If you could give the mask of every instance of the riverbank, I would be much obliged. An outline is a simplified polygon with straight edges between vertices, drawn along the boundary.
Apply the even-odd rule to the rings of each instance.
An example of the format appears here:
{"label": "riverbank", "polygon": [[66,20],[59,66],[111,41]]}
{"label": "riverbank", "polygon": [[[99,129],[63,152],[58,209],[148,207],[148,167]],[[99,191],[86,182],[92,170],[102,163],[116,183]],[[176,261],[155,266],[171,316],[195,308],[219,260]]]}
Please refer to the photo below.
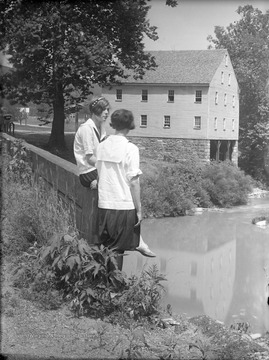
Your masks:
{"label": "riverbank", "polygon": [[221,323],[213,320],[206,316],[197,316],[189,319],[184,315],[169,313],[165,311],[153,322],[136,323],[130,321],[125,327],[110,323],[104,319],[95,319],[87,317],[75,317],[66,304],[56,310],[42,310],[33,303],[21,298],[19,291],[12,286],[12,265],[6,262],[2,267],[2,315],[1,320],[2,330],[1,353],[7,360],[60,359],[132,359],[136,358],[145,359],[176,359],[180,358],[185,360],[198,359],[256,360],[269,359],[269,334],[255,339],[241,329],[233,330],[226,327]]}

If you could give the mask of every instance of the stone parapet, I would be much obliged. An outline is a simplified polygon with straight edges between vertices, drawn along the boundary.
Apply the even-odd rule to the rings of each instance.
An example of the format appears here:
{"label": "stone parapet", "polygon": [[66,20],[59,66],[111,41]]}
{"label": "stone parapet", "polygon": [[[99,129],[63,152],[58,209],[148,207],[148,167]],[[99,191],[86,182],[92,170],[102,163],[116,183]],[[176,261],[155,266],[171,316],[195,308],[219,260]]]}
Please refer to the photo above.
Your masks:
{"label": "stone parapet", "polygon": [[[98,199],[97,190],[91,190],[82,186],[80,183],[77,172],[76,165],[44,150],[24,142],[30,164],[31,164],[36,182],[41,177],[51,188],[55,189],[67,205],[73,210],[76,221],[76,225],[82,237],[86,239],[91,244],[98,243],[97,225],[98,217],[97,207]],[[13,137],[5,134],[1,134],[5,148],[10,153],[12,150],[12,144],[16,139]]]}

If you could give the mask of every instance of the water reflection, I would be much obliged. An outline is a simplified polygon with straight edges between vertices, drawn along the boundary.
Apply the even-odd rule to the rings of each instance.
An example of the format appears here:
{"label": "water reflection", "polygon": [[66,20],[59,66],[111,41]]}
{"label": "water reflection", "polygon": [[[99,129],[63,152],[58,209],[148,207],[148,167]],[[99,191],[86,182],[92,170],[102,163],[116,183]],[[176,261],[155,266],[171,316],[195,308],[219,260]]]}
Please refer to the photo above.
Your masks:
{"label": "water reflection", "polygon": [[144,221],[142,228],[143,236],[158,257],[154,259],[148,259],[135,252],[128,255],[125,259],[123,270],[129,274],[137,273],[150,264],[156,263],[168,280],[165,284],[166,290],[165,304],[171,303],[174,313],[186,313],[190,316],[206,314],[229,325],[236,320],[251,322],[251,332],[264,332],[269,329],[269,307],[267,303],[267,286],[266,267],[269,275],[269,229],[261,229],[251,224],[251,219],[265,209],[269,210],[269,199],[255,199],[250,205],[227,210],[219,213],[207,212],[200,215],[176,218],[152,219]]}

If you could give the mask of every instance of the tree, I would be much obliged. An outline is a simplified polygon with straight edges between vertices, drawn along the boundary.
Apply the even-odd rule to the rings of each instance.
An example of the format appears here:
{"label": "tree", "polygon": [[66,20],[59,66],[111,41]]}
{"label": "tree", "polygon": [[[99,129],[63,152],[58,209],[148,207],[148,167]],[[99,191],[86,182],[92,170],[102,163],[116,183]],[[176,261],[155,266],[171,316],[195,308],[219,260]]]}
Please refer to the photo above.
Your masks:
{"label": "tree", "polygon": [[[0,35],[1,47],[5,54],[10,55],[9,61],[15,70],[3,76],[4,90],[4,95],[16,102],[25,103],[32,101],[37,104],[45,103],[52,107],[54,114],[51,135],[49,141],[50,147],[61,148],[65,146],[64,135],[64,110],[65,104],[77,104],[84,100],[91,91],[94,84],[108,85],[126,77],[124,68],[133,70],[136,77],[142,77],[146,69],[153,69],[156,65],[153,57],[144,51],[143,37],[147,36],[153,40],[158,39],[155,25],[151,26],[147,18],[147,14],[150,7],[147,0],[118,0],[114,1],[92,0],[78,0],[74,2],[67,0],[52,1],[18,0],[0,0],[2,17],[0,21],[1,31]],[[168,6],[176,6],[177,0],[166,0]]]}
{"label": "tree", "polygon": [[256,178],[261,178],[265,175],[264,168],[264,156],[269,139],[269,100],[268,96],[269,72],[269,10],[264,15],[259,9],[255,9],[250,5],[242,6],[238,7],[237,13],[242,16],[240,20],[231,24],[225,29],[219,26],[215,27],[215,38],[209,35],[208,40],[217,48],[224,48],[228,50],[235,72],[239,84],[240,94],[240,114],[239,149],[240,153],[239,160],[239,166],[248,173]]}

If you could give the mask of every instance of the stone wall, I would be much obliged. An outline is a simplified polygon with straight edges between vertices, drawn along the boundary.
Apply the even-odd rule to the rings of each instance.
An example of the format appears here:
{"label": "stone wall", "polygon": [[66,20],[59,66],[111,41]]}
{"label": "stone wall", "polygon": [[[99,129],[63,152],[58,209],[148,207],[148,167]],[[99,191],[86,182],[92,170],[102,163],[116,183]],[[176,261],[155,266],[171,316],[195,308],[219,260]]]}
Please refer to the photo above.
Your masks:
{"label": "stone wall", "polygon": [[[76,221],[76,225],[82,237],[86,239],[91,244],[97,243],[98,239],[97,228],[98,215],[97,210],[97,190],[91,190],[82,186],[80,183],[77,173],[76,165],[75,165],[44,150],[24,142],[26,149],[36,180],[40,177],[51,187],[57,190],[62,199],[73,208]],[[16,139],[6,134],[2,134],[4,146],[8,152],[11,152],[12,146],[12,142]]]}
{"label": "stone wall", "polygon": [[132,142],[138,146],[140,150],[140,155],[149,158],[160,160],[169,160],[167,159],[176,160],[183,159],[189,155],[196,153],[199,158],[203,161],[209,161],[210,157],[210,140],[202,139],[190,139],[158,138],[136,137],[130,137],[129,138],[131,142]]}

